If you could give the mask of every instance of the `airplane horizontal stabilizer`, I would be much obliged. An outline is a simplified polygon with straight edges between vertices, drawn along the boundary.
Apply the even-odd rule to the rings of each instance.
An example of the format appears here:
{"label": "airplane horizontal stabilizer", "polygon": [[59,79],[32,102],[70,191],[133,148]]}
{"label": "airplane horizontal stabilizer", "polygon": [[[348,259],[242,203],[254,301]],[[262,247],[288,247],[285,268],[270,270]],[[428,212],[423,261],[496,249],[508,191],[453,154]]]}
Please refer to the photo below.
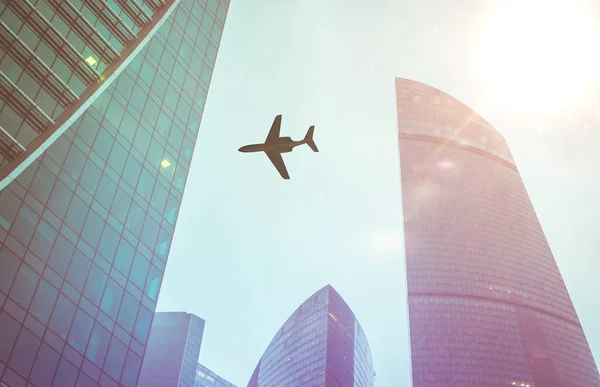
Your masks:
{"label": "airplane horizontal stabilizer", "polygon": [[313,139],[314,129],[314,125],[308,129],[308,130],[304,139],[304,142],[308,144],[311,149],[315,152],[319,152],[319,151]]}

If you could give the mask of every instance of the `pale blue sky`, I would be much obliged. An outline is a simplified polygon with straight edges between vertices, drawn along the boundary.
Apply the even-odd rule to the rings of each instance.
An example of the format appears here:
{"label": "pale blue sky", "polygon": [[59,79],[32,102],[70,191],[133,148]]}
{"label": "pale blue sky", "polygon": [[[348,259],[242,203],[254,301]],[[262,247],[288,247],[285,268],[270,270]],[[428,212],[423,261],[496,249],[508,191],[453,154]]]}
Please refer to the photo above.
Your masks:
{"label": "pale blue sky", "polygon": [[[427,0],[402,1],[232,0],[159,300],[158,310],[185,310],[206,319],[200,361],[220,375],[243,387],[273,335],[298,305],[328,282],[334,286],[355,312],[369,340],[377,373],[377,386],[410,386],[410,376],[401,205],[394,82],[395,76],[417,80],[443,90],[475,109],[506,137],[561,270],[596,358],[600,360],[600,299],[598,295],[600,208],[600,152],[600,77],[590,78],[591,90],[584,101],[569,109],[534,112],[502,102],[502,98],[483,86],[479,42],[483,22],[498,0],[465,1]],[[305,145],[283,156],[292,180],[282,180],[265,155],[238,153],[239,146],[263,141],[276,114],[283,114],[281,134],[301,139],[310,125],[315,125],[315,141],[321,153],[314,153]],[[600,4],[593,0],[581,2],[600,26]],[[376,251],[377,239],[388,234],[387,251]]]}

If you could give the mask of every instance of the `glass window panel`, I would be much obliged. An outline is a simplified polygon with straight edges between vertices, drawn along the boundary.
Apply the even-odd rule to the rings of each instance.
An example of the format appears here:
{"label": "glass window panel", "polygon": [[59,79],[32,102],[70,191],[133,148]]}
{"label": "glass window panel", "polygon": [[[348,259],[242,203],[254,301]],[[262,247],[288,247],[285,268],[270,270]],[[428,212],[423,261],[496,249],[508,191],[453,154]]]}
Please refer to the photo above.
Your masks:
{"label": "glass window panel", "polygon": [[[183,159],[189,163],[191,160],[193,152],[195,145],[193,141],[187,136],[183,136],[183,143],[181,149],[180,155]],[[193,118],[191,116],[190,123]]]}
{"label": "glass window panel", "polygon": [[145,155],[148,149],[148,147],[150,143],[151,135],[143,127],[139,126],[136,131],[135,138],[133,144],[143,155]]}
{"label": "glass window panel", "polygon": [[110,213],[122,223],[126,223],[125,222],[126,217],[129,211],[129,208],[131,204],[131,198],[120,188],[118,188]]}
{"label": "glass window panel", "polygon": [[76,250],[69,268],[66,279],[72,286],[80,292],[83,291],[84,285],[86,281],[88,273],[90,269],[91,265],[91,260],[83,254],[80,250]]}
{"label": "glass window panel", "polygon": [[169,197],[164,215],[164,217],[171,225],[175,226],[175,224],[177,217],[180,204],[180,202],[171,195],[169,195]]}
{"label": "glass window panel", "polygon": [[57,181],[49,201],[48,206],[53,213],[60,218],[64,217],[71,199],[73,192],[61,181]]}
{"label": "glass window panel", "polygon": [[92,195],[94,194],[99,183],[102,172],[100,168],[92,160],[88,160],[80,180],[79,179],[79,184],[85,189]]}
{"label": "glass window panel", "polygon": [[156,184],[153,193],[151,201],[151,205],[160,213],[164,211],[167,200],[168,195],[168,191],[160,184]]}
{"label": "glass window panel", "polygon": [[152,218],[148,216],[145,221],[144,226],[141,237],[142,242],[146,244],[150,249],[156,245],[156,240],[158,235],[159,229],[159,225]]}
{"label": "glass window panel", "polygon": [[[168,87],[166,96],[164,102],[164,106],[166,106],[173,112],[175,112],[177,107],[177,103],[179,99],[179,94],[177,90],[171,85],[168,86]],[[185,83],[184,86],[185,88]]]}
{"label": "glass window panel", "polygon": [[84,373],[80,373],[78,377],[77,383],[76,387],[97,387],[97,383],[95,382],[89,377]]}
{"label": "glass window panel", "polygon": [[3,293],[8,294],[9,290],[16,275],[21,262],[19,258],[10,251],[7,247],[3,247],[0,251],[0,289]]}
{"label": "glass window panel", "polygon": [[104,174],[100,180],[100,183],[95,198],[101,205],[108,209],[110,208],[113,199],[117,188],[115,182],[105,174]]}
{"label": "glass window panel", "polygon": [[147,58],[142,65],[142,67],[139,76],[148,86],[152,85],[154,76],[156,72],[156,68]]}
{"label": "glass window panel", "polygon": [[132,333],[135,320],[139,304],[128,292],[125,292],[119,312],[117,321],[127,332]]}
{"label": "glass window panel", "polygon": [[135,326],[134,332],[134,336],[139,342],[144,344],[147,342],[148,336],[152,321],[153,313],[144,307],[140,306],[137,319]]}
{"label": "glass window panel", "polygon": [[67,334],[69,330],[71,322],[74,316],[76,307],[74,303],[69,300],[64,294],[59,294],[59,297],[53,312],[52,317],[50,321],[49,328],[64,340],[66,340]]}
{"label": "glass window panel", "polygon": [[42,343],[36,360],[29,380],[37,387],[49,387],[53,377],[59,361],[59,354],[47,345]]}
{"label": "glass window panel", "polygon": [[102,129],[99,131],[93,146],[93,150],[104,160],[107,160],[113,144],[114,142],[114,137],[110,135],[108,131]]}
{"label": "glass window panel", "polygon": [[[169,143],[175,150],[179,150],[181,146],[183,139],[183,133],[180,128],[176,125],[173,125],[169,136]],[[185,122],[187,122],[187,117],[189,117],[189,112],[188,110],[188,114],[186,117]]]}
{"label": "glass window panel", "polygon": [[3,203],[0,206],[0,225],[7,230],[9,229],[11,224],[14,220],[16,216],[21,200],[13,193],[9,189],[5,189],[0,191],[0,203]]}
{"label": "glass window panel", "polygon": [[162,272],[159,271],[156,267],[152,265],[149,272],[145,290],[147,295],[154,301],[156,301],[159,293],[162,276]]}
{"label": "glass window panel", "polygon": [[58,295],[58,290],[52,286],[49,282],[44,279],[42,279],[37,289],[37,291],[30,309],[30,313],[44,324],[48,323],[55,302]]}
{"label": "glass window panel", "polygon": [[108,164],[119,174],[121,174],[123,170],[127,156],[128,152],[122,145],[117,142],[115,142],[109,158]]}
{"label": "glass window panel", "polygon": [[168,138],[169,134],[172,124],[172,120],[167,112],[163,110],[163,111],[160,112],[157,122],[156,121],[155,131],[159,133],[165,140]]}
{"label": "glass window panel", "polygon": [[86,313],[82,309],[78,309],[75,316],[68,340],[69,344],[78,351],[83,354],[85,350],[86,345],[89,338],[93,323],[93,319]]}
{"label": "glass window panel", "polygon": [[98,252],[105,258],[110,262],[112,262],[118,246],[120,236],[119,233],[110,226],[106,225],[100,239],[100,243],[98,247]]}
{"label": "glass window panel", "polygon": [[94,210],[90,210],[87,217],[83,231],[81,235],[85,241],[89,243],[92,247],[97,248],[98,244],[101,233],[104,226],[104,221]]}
{"label": "glass window panel", "polygon": [[[122,73],[119,77],[118,82],[116,87],[119,92],[128,100],[130,97],[135,84],[135,82],[131,76],[130,76],[126,73]],[[152,39],[151,42],[155,42],[155,39]]]}
{"label": "glass window panel", "polygon": [[144,108],[148,95],[147,91],[139,82],[133,90],[132,96],[130,100],[130,105],[134,107],[139,112],[143,112]]}
{"label": "glass window panel", "polygon": [[176,189],[181,193],[183,193],[184,188],[187,176],[187,170],[184,168],[180,167],[175,170],[173,184]]}
{"label": "glass window panel", "polygon": [[108,344],[110,340],[110,336],[109,332],[100,325],[97,322],[94,327],[86,353],[86,357],[99,367],[101,367],[108,348]]}
{"label": "glass window panel", "polygon": [[130,350],[128,352],[122,377],[121,382],[123,385],[123,387],[136,387],[137,383],[137,379],[140,371],[141,365],[141,358]]}
{"label": "glass window panel", "polygon": [[40,277],[31,267],[24,263],[21,266],[17,275],[10,293],[11,298],[15,300],[20,306],[26,309],[28,308],[33,296]]}
{"label": "glass window panel", "polygon": [[123,368],[127,351],[127,347],[117,339],[114,336],[111,341],[104,369],[107,374],[116,380],[120,379],[122,370]]}
{"label": "glass window panel", "polygon": [[77,378],[78,370],[76,367],[64,358],[62,358],[52,384],[52,387],[73,387]]}
{"label": "glass window panel", "polygon": [[119,131],[128,142],[133,143],[135,134],[138,126],[139,119],[137,119],[129,113],[126,113],[121,124]]}
{"label": "glass window panel", "polygon": [[155,181],[155,177],[149,173],[146,169],[143,169],[141,175],[136,191],[142,196],[145,200],[150,201],[151,194],[152,194]]}
{"label": "glass window panel", "polygon": [[40,165],[40,166],[35,176],[29,189],[32,194],[41,202],[44,203],[48,200],[56,178],[44,165]]}
{"label": "glass window panel", "polygon": [[144,118],[151,123],[157,121],[159,112],[160,110],[159,103],[156,101],[151,97],[146,101],[146,105],[143,114]]}
{"label": "glass window panel", "polygon": [[118,285],[112,278],[109,278],[105,292],[102,301],[101,305],[101,309],[110,317],[114,320],[116,320],[119,307],[123,293],[123,288]]}
{"label": "glass window panel", "polygon": [[96,305],[99,305],[102,295],[107,280],[107,276],[97,265],[93,265],[87,280],[86,285],[84,289],[84,294],[90,301]]}
{"label": "glass window panel", "polygon": [[78,180],[80,176],[84,166],[86,159],[84,153],[75,146],[72,146],[69,152],[66,160],[63,166],[64,169],[74,180]]}
{"label": "glass window panel", "polygon": [[82,122],[79,128],[78,135],[85,143],[91,147],[93,144],[99,130],[99,123],[94,119],[92,115],[88,113],[84,113],[82,116]]}
{"label": "glass window panel", "polygon": [[206,57],[210,62],[214,64],[217,54],[217,49],[211,42],[208,46]]}
{"label": "glass window panel", "polygon": [[151,141],[149,149],[147,154],[147,158],[151,167],[155,168],[159,168],[161,163],[163,160],[164,151],[164,147],[154,136]]}
{"label": "glass window panel", "polygon": [[22,376],[27,377],[32,368],[41,340],[27,329],[21,329],[10,360],[9,365]]}
{"label": "glass window panel", "polygon": [[17,216],[12,226],[11,230],[11,234],[16,237],[16,239],[23,243],[24,245],[28,245],[33,235],[35,229],[37,225],[39,218],[28,206],[24,204],[19,211]]}
{"label": "glass window panel", "polygon": [[76,195],[74,195],[70,205],[69,206],[66,218],[65,219],[65,223],[77,233],[81,233],[86,217],[88,210],[88,206]]}
{"label": "glass window panel", "polygon": [[64,276],[67,270],[68,265],[71,260],[75,247],[66,239],[62,235],[58,235],[57,239],[49,259],[48,262],[49,266],[55,271],[62,277]]}
{"label": "glass window panel", "polygon": [[122,239],[119,246],[115,259],[114,266],[125,275],[128,275],[130,270],[133,259],[135,253],[135,249],[131,245],[130,243]]}
{"label": "glass window panel", "polygon": [[17,338],[20,327],[20,324],[5,312],[0,312],[0,332],[2,332],[2,340],[0,340],[0,361],[6,363],[8,360],[14,344]]}
{"label": "glass window panel", "polygon": [[158,256],[163,259],[163,261],[166,259],[169,249],[171,238],[169,234],[163,229],[161,228],[155,251]]}
{"label": "glass window panel", "polygon": [[155,78],[153,82],[152,89],[161,100],[164,97],[167,87],[168,82],[166,78],[159,72],[160,73],[157,73]]}
{"label": "glass window panel", "polygon": [[53,244],[56,238],[57,232],[47,223],[43,220],[41,220],[35,233],[32,241],[30,245],[30,250],[40,258],[45,261],[48,257],[50,253]]}
{"label": "glass window panel", "polygon": [[134,187],[136,186],[139,178],[142,166],[138,161],[134,158],[130,156],[127,160],[127,162],[122,176],[128,183]]}
{"label": "glass window panel", "polygon": [[136,252],[136,255],[131,272],[129,280],[141,289],[144,289],[144,285],[146,280],[146,278],[150,264],[147,259],[146,259],[140,254]]}
{"label": "glass window panel", "polygon": [[129,229],[135,236],[140,237],[141,230],[145,216],[145,211],[135,202],[131,204],[129,213],[126,224],[127,229]]}

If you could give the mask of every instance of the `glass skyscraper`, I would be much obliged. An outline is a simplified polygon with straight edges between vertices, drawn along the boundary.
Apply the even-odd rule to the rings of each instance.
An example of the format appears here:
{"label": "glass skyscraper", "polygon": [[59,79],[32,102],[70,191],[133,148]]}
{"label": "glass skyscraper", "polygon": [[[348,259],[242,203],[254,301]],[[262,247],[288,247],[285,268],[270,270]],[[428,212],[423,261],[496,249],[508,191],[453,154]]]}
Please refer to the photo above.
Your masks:
{"label": "glass skyscraper", "polygon": [[413,385],[417,387],[442,386],[464,386],[585,387],[600,386],[598,371],[572,303],[505,139],[488,123],[472,110],[454,98],[427,85],[404,79],[396,79],[398,122],[405,237]]}
{"label": "glass skyscraper", "polygon": [[0,381],[11,387],[136,386],[209,85],[228,8],[229,0],[3,0],[0,4],[0,236]]}
{"label": "glass skyscraper", "polygon": [[207,368],[198,362],[196,370],[196,376],[195,378],[194,387],[238,387],[224,379]]}
{"label": "glass skyscraper", "polygon": [[138,387],[194,387],[196,369],[203,336],[205,321],[195,315],[183,312],[161,312],[155,314],[149,337],[140,375]]}
{"label": "glass skyscraper", "polygon": [[374,387],[375,373],[370,350],[366,337],[354,314],[346,303],[332,287],[328,285],[314,294],[294,312],[276,334],[261,358],[249,382],[248,387],[292,386],[333,387]]}

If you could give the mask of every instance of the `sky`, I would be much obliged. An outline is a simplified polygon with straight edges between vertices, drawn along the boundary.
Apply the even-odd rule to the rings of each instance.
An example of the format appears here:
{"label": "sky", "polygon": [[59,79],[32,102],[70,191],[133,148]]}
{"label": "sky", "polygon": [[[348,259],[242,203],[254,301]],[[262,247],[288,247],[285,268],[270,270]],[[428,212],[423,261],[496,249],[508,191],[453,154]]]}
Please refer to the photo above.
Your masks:
{"label": "sky", "polygon": [[[199,361],[229,381],[245,387],[257,362],[279,327],[306,298],[328,283],[334,286],[354,311],[370,343],[379,386],[410,386],[410,373],[400,181],[394,77],[409,78],[436,87],[470,106],[505,136],[552,249],[596,359],[600,361],[600,299],[598,295],[600,208],[600,151],[600,74],[588,70],[600,65],[600,3],[594,0],[574,0],[584,19],[568,19],[568,13],[539,7],[534,13],[517,7],[507,14],[525,16],[520,23],[507,19],[500,0],[379,0],[368,2],[333,0],[232,0],[229,11],[156,311],[188,311],[207,320]],[[301,139],[310,125],[316,125],[314,138],[320,152],[315,154],[305,145],[283,155],[291,180],[282,180],[264,154],[237,152],[242,145],[263,142],[275,115],[283,114],[281,135]]]}

